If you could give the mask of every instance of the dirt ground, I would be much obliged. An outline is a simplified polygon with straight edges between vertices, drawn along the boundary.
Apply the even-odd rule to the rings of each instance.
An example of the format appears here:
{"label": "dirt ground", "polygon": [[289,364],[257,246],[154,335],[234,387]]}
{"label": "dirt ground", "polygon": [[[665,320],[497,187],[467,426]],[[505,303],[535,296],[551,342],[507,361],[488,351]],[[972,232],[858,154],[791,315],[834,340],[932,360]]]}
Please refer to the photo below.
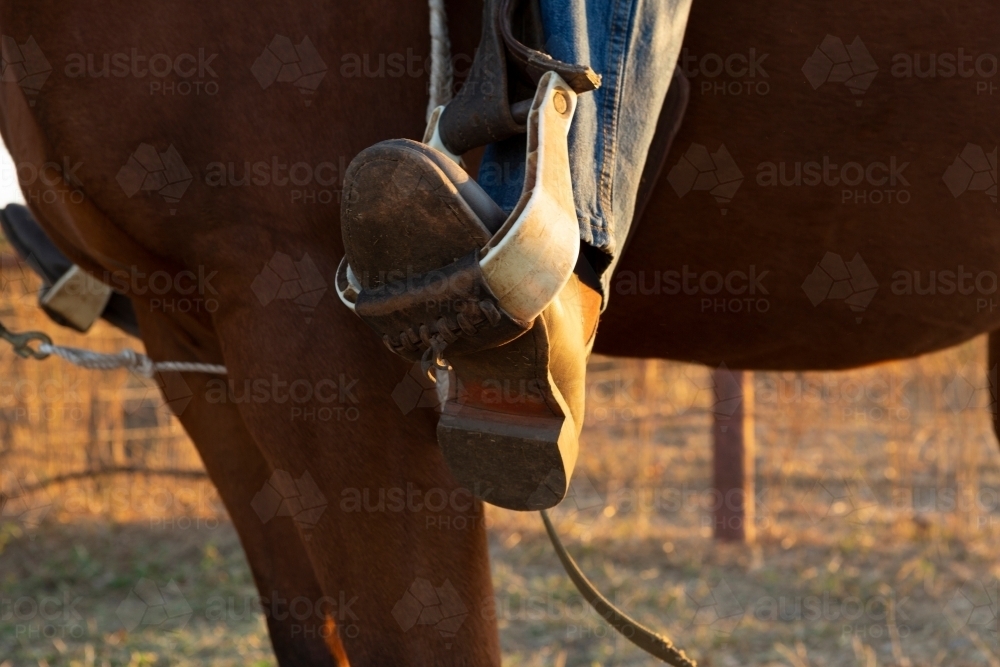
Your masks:
{"label": "dirt ground", "polygon": [[[720,545],[711,539],[711,385],[707,369],[679,364],[595,360],[591,372],[587,427],[572,496],[552,513],[558,528],[581,566],[605,594],[642,622],[670,636],[706,667],[1000,667],[997,623],[1000,529],[1000,456],[989,428],[990,393],[983,391],[983,344],[978,342],[939,355],[847,373],[755,374],[756,538],[752,545]],[[51,486],[0,512],[0,667],[59,665],[274,665],[262,617],[251,609],[213,621],[219,599],[252,600],[255,590],[233,529],[210,489],[203,482],[118,475],[93,483]],[[488,514],[495,594],[506,667],[656,664],[606,626],[574,590],[550,548],[539,516],[491,509]],[[137,596],[147,600],[150,586],[165,610],[154,624],[136,604]],[[119,512],[112,499],[138,493],[151,503]],[[154,501],[159,496],[186,499],[168,506]],[[0,454],[0,468],[18,459]]]}

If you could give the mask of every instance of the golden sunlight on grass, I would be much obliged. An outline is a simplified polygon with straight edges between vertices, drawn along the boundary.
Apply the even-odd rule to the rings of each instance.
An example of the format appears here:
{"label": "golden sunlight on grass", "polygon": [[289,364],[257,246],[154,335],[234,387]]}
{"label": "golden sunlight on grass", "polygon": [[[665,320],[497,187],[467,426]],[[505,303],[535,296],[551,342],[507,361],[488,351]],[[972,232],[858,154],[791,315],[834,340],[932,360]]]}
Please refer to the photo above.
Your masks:
{"label": "golden sunlight on grass", "polygon": [[[757,539],[754,545],[718,545],[711,540],[711,389],[709,368],[668,362],[594,359],[589,380],[587,425],[572,496],[552,514],[581,566],[610,598],[649,626],[664,631],[705,665],[716,667],[895,667],[1000,665],[997,656],[997,545],[1000,540],[1000,458],[989,421],[994,398],[987,381],[984,343],[980,340],[940,354],[843,373],[755,373]],[[0,519],[0,667],[28,665],[273,665],[262,616],[247,604],[256,593],[234,532],[214,491],[204,479],[155,474],[73,475],[117,468],[157,471],[200,471],[199,458],[151,383],[124,372],[89,373],[55,360],[23,361],[4,348],[0,354],[0,454],[4,499]],[[496,604],[505,660],[510,667],[652,664],[586,607],[551,553],[539,517],[488,508]],[[111,351],[141,344],[101,324],[87,337],[56,329],[34,307],[33,282],[7,270],[0,319],[13,328],[54,330],[59,343]],[[172,627],[138,623],[126,603],[145,580],[163,591]],[[221,616],[212,612],[221,601],[232,608]]]}

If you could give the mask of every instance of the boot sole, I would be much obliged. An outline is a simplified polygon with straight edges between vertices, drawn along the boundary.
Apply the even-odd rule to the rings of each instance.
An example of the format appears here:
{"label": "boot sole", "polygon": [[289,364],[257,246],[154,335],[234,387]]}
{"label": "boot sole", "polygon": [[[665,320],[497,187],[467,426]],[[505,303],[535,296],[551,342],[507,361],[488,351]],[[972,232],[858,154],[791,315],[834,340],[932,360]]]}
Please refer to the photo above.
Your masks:
{"label": "boot sole", "polygon": [[541,317],[528,333],[498,348],[454,359],[448,400],[444,403],[437,429],[437,437],[447,464],[459,483],[485,502],[509,509],[522,511],[546,509],[559,503],[566,495],[579,448],[576,425],[568,406],[548,372],[548,337]]}

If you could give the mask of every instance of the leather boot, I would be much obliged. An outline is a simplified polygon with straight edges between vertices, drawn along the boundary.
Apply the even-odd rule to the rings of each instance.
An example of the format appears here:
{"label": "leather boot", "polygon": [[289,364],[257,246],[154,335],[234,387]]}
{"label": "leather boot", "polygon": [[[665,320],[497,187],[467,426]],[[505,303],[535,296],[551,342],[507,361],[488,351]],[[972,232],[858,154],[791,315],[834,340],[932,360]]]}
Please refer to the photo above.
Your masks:
{"label": "leather boot", "polygon": [[338,272],[337,287],[342,300],[378,332],[389,349],[412,361],[423,360],[428,367],[450,370],[449,390],[438,427],[438,439],[454,477],[485,501],[515,510],[550,508],[565,496],[578,452],[578,438],[583,424],[586,362],[593,342],[601,301],[600,295],[573,271],[580,265],[578,227],[573,202],[565,140],[575,107],[575,95],[557,74],[544,75],[528,118],[528,171],[521,201],[510,216],[505,216],[475,183],[445,155],[424,144],[403,140],[386,141],[360,153],[346,172],[342,221],[346,256]]}
{"label": "leather boot", "polygon": [[578,454],[580,432],[584,423],[586,365],[593,345],[601,303],[601,295],[575,275],[523,336],[495,349],[449,358],[453,371],[448,400],[444,404],[437,430],[439,443],[457,480],[469,488],[480,488],[484,500],[507,509],[534,510],[555,506],[566,494]]}

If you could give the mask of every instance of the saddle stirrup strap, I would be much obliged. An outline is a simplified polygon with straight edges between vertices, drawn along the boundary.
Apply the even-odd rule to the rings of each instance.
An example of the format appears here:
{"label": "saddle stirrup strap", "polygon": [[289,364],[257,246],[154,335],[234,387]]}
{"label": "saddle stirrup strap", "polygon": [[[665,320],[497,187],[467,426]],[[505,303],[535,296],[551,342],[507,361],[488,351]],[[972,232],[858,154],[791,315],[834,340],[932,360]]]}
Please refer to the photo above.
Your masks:
{"label": "saddle stirrup strap", "polygon": [[[516,34],[531,35],[525,38],[534,43],[542,32],[534,1],[525,3],[521,0],[484,0],[481,40],[468,79],[453,100],[432,112],[423,141],[459,163],[460,155],[472,149],[525,133],[533,95],[543,76],[550,71],[558,74],[565,85],[578,94],[594,90],[600,86],[601,77],[588,66],[566,63],[524,44]],[[515,22],[526,27],[515,31]],[[510,99],[520,100],[511,105]]]}

